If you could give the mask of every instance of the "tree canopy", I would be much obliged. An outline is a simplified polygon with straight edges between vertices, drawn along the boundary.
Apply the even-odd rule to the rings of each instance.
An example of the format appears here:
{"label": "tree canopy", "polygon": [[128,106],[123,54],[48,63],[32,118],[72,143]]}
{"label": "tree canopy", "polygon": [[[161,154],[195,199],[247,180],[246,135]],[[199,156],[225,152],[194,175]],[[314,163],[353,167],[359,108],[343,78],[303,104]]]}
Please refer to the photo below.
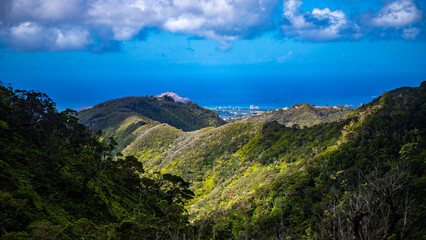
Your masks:
{"label": "tree canopy", "polygon": [[187,230],[189,222],[184,206],[186,201],[194,195],[188,188],[189,184],[176,175],[147,174],[139,161],[131,156],[122,157],[121,154],[113,155],[114,148],[117,143],[112,139],[108,139],[102,143],[97,140],[97,136],[91,135],[84,125],[79,124],[74,111],[68,109],[62,112],[58,112],[53,101],[44,94],[37,91],[14,90],[10,87],[2,85],[0,91],[0,238],[5,239],[172,239],[180,238]]}

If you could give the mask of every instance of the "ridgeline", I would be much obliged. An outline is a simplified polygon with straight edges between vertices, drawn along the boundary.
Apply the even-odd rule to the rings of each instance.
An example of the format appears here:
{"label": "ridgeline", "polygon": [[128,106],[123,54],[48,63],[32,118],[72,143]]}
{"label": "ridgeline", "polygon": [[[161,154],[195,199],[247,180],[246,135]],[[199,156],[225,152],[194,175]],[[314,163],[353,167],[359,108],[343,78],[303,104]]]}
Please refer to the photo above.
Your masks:
{"label": "ridgeline", "polygon": [[[426,153],[426,81],[418,88],[402,88],[391,91],[353,111],[342,109],[317,109],[310,105],[300,105],[292,110],[265,118],[257,116],[226,124],[213,113],[192,103],[176,103],[172,99],[140,98],[126,98],[109,101],[77,114],[71,111],[58,113],[50,99],[38,92],[15,91],[6,87],[1,87],[0,124],[1,148],[0,195],[1,239],[82,239],[385,239],[421,239],[426,233],[425,187]],[[76,116],[91,129],[104,131],[104,135],[90,135],[86,127],[78,123]]]}
{"label": "ridgeline", "polygon": [[193,193],[188,189],[189,184],[179,176],[158,173],[146,174],[141,163],[133,156],[112,155],[116,142],[112,139],[105,140],[103,144],[96,139],[100,136],[92,136],[84,125],[78,123],[78,119],[73,116],[75,112],[71,110],[57,112],[54,104],[45,94],[34,91],[14,91],[11,87],[0,86],[0,239],[171,239],[182,238],[190,228],[185,209],[185,202],[193,197]]}
{"label": "ridgeline", "polygon": [[301,127],[310,127],[314,125],[338,121],[342,118],[347,114],[353,110],[342,106],[336,106],[330,107],[326,106],[320,107],[309,104],[298,104],[286,109],[278,109],[270,112],[266,112],[262,114],[258,115],[252,115],[243,119],[246,121],[254,121],[269,122],[276,121],[281,124],[289,126],[297,125]]}

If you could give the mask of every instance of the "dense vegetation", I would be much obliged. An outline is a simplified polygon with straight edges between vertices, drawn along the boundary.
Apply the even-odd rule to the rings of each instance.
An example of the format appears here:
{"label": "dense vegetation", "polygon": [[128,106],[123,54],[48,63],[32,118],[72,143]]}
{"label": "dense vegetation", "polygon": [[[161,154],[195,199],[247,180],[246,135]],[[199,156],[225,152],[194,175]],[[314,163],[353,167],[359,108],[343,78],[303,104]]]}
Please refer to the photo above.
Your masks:
{"label": "dense vegetation", "polygon": [[[184,103],[174,101],[171,97],[166,96],[162,98],[150,97],[128,97],[109,101],[96,105],[92,108],[76,113],[80,123],[84,124],[93,131],[101,130],[103,134],[100,138],[101,141],[113,137],[118,143],[114,152],[119,152],[134,142],[147,133],[151,134],[162,128],[166,125],[173,128],[174,136],[177,136],[180,132],[196,130],[207,127],[215,127],[220,126],[226,123],[213,111],[203,108],[192,102]],[[159,143],[153,143],[152,148]],[[163,138],[161,142],[169,140]]]}
{"label": "dense vegetation", "polygon": [[[275,174],[268,182],[257,189],[247,198],[212,212],[208,216],[204,216],[198,223],[205,238],[222,239],[421,239],[426,236],[425,225],[426,211],[425,207],[426,167],[426,143],[425,139],[426,123],[426,81],[418,88],[404,88],[386,93],[371,103],[346,116],[345,125],[341,135],[335,145],[320,152],[312,158],[302,156],[302,161],[282,174]],[[325,129],[343,122],[324,125]],[[315,138],[322,138],[324,134],[316,134]]]}
{"label": "dense vegetation", "polygon": [[[239,121],[216,127],[211,126],[190,132],[183,131],[156,117],[139,114],[123,108],[116,109],[103,107],[100,115],[93,114],[90,123],[106,130],[104,135],[90,135],[83,125],[78,124],[74,111],[57,112],[52,101],[39,92],[16,91],[1,86],[0,125],[0,232],[2,239],[221,239],[423,239],[426,235],[426,211],[425,207],[426,179],[426,81],[419,88],[401,88],[387,93],[338,120],[301,128],[295,124],[290,127],[274,121]],[[161,105],[165,110],[176,103],[169,100],[143,99],[160,105],[169,101],[170,105]],[[109,136],[115,137],[124,155],[114,153],[115,140]]]}
{"label": "dense vegetation", "polygon": [[112,155],[115,143],[112,138],[101,143],[97,140],[97,136],[91,136],[84,125],[78,123],[73,111],[69,110],[58,113],[54,104],[46,95],[35,91],[14,91],[9,87],[1,85],[0,91],[0,239],[175,239],[182,238],[190,228],[184,205],[194,194],[188,189],[189,184],[180,177],[169,174],[145,174],[141,163],[131,156]]}
{"label": "dense vegetation", "polygon": [[151,170],[160,170],[181,175],[186,180],[192,182],[192,189],[196,195],[191,204],[190,213],[202,239],[316,239],[364,239],[419,238],[425,234],[421,228],[425,223],[424,195],[425,141],[425,119],[426,107],[425,84],[418,88],[403,88],[389,92],[372,102],[348,114],[341,120],[300,129],[297,125],[287,127],[276,122],[242,121],[227,124],[218,128],[207,128],[193,132],[182,132],[164,124],[154,130],[145,132],[123,150],[123,154],[133,154]]}
{"label": "dense vegetation", "polygon": [[337,121],[342,118],[347,114],[353,110],[342,106],[327,107],[329,106],[317,107],[313,105],[309,104],[297,104],[286,110],[282,109],[278,109],[270,112],[266,112],[262,114],[258,115],[252,115],[243,119],[246,121],[258,121],[269,122],[276,121],[281,124],[288,126],[298,125],[302,127],[309,127],[318,124],[333,122]]}

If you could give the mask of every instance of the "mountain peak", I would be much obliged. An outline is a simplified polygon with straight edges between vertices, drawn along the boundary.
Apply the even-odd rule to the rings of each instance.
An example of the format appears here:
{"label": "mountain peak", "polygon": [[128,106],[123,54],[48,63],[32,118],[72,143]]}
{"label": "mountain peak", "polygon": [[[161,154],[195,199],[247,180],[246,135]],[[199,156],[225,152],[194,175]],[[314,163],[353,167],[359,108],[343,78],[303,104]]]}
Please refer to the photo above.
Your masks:
{"label": "mountain peak", "polygon": [[170,92],[166,92],[155,96],[157,98],[163,98],[164,96],[168,96],[172,98],[175,102],[187,103],[191,101],[189,98],[183,98],[176,94],[177,93]]}

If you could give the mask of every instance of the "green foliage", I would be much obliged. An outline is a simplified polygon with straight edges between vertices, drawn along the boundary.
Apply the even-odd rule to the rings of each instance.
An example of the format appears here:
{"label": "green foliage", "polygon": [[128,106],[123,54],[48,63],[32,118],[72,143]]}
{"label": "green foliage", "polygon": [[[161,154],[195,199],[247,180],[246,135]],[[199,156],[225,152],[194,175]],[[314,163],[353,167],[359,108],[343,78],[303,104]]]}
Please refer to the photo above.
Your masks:
{"label": "green foliage", "polygon": [[[368,239],[371,235],[383,239],[417,239],[426,234],[422,228],[425,223],[426,212],[424,208],[426,143],[424,139],[425,133],[426,105],[425,84],[418,88],[405,88],[386,93],[381,97],[337,120],[348,112],[327,109],[312,110],[312,106],[304,105],[289,111],[294,119],[288,118],[289,128],[275,121],[260,122],[238,121],[216,128],[207,128],[192,132],[177,132],[171,127],[161,127],[150,133],[145,131],[139,141],[135,141],[123,151],[127,154],[133,154],[146,163],[148,171],[163,171],[180,175],[187,181],[192,181],[191,189],[196,193],[188,208],[194,224],[193,237],[203,239]],[[323,115],[319,120],[312,115],[305,115],[311,110]]]}
{"label": "green foliage", "polygon": [[107,138],[102,144],[74,117],[75,112],[71,110],[57,112],[54,104],[45,94],[34,91],[14,91],[9,87],[0,86],[0,239],[153,239],[159,236],[163,239],[180,238],[188,229],[188,219],[184,205],[194,195],[189,189],[189,184],[180,177],[171,174],[148,176],[145,172],[141,162],[131,156],[124,157],[120,154],[112,154],[117,143],[113,138]]}
{"label": "green foliage", "polygon": [[[244,239],[420,239],[425,235],[426,216],[425,201],[426,139],[426,82],[418,88],[402,88],[384,94],[379,98],[348,114],[341,120],[306,127],[306,122],[295,122],[291,128],[274,121],[263,122],[239,121],[216,127],[210,127],[191,132],[184,132],[170,125],[154,121],[149,116],[134,114],[128,104],[137,109],[149,108],[151,112],[159,111],[159,105],[171,111],[191,105],[175,106],[173,101],[145,98],[141,101],[131,98],[101,105],[97,116],[91,115],[91,123],[106,129],[104,136],[92,135],[77,120],[73,111],[57,112],[52,101],[44,94],[33,91],[15,91],[6,87],[0,88],[0,238],[5,239]],[[310,106],[298,105],[302,120]],[[120,109],[109,116],[107,112],[108,106]],[[118,146],[125,156],[113,150]]]}
{"label": "green foliage", "polygon": [[[426,132],[426,86],[424,82],[420,88],[405,88],[386,93],[381,97],[350,114],[342,121],[306,129],[293,129],[292,134],[285,134],[290,131],[274,123],[262,127],[262,134],[255,137],[241,150],[241,154],[252,156],[261,153],[278,142],[282,146],[287,146],[286,140],[298,146],[288,152],[299,151],[300,163],[296,164],[270,179],[270,184],[261,185],[250,197],[243,199],[227,208],[215,210],[198,222],[201,229],[209,229],[202,233],[211,238],[219,235],[227,239],[420,239],[425,236],[426,210],[424,205],[425,193],[426,142],[424,137]],[[330,141],[333,145],[327,148],[319,149],[310,156],[300,151],[311,144],[312,139],[333,139],[337,137],[339,141]],[[340,129],[342,133],[336,135],[332,128]],[[279,153],[278,147],[270,153],[275,155]],[[269,165],[271,160],[267,157],[265,163]],[[241,225],[241,218],[246,221]]]}
{"label": "green foliage", "polygon": [[[99,104],[90,109],[84,110],[75,114],[83,124],[93,131],[103,131],[103,136],[99,139],[103,141],[106,136],[106,138],[113,137],[118,143],[114,152],[120,152],[127,148],[136,148],[141,151],[145,144],[150,144],[151,147],[149,152],[135,154],[136,157],[144,162],[155,158],[164,151],[168,149],[171,142],[185,131],[192,131],[211,126],[220,126],[226,123],[213,111],[203,108],[192,102],[184,104],[185,103],[175,102],[171,98],[140,97],[128,97],[126,98],[116,99]],[[128,154],[129,150],[124,153]]]}

